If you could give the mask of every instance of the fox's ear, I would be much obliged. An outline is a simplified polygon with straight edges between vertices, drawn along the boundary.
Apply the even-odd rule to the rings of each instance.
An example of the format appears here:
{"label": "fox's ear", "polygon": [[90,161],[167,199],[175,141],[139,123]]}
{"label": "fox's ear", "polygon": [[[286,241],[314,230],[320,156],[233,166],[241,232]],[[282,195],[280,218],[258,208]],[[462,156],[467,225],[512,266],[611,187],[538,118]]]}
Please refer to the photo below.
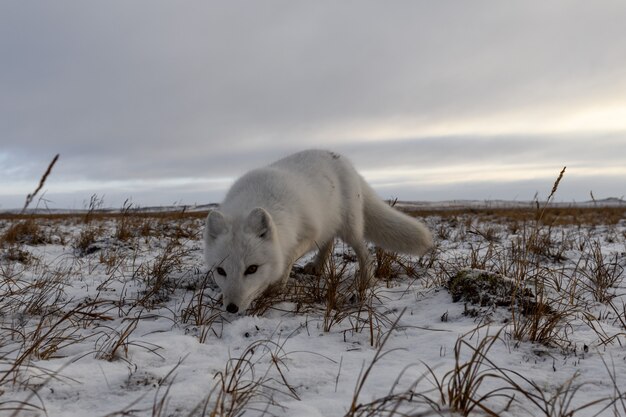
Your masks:
{"label": "fox's ear", "polygon": [[263,208],[257,207],[251,211],[246,220],[244,231],[254,234],[260,238],[265,239],[269,239],[272,235],[273,226],[273,222],[269,213]]}
{"label": "fox's ear", "polygon": [[223,215],[223,214],[216,210],[211,210],[208,214],[206,221],[205,231],[204,232],[205,240],[214,240],[220,235],[226,232],[228,227],[226,220]]}

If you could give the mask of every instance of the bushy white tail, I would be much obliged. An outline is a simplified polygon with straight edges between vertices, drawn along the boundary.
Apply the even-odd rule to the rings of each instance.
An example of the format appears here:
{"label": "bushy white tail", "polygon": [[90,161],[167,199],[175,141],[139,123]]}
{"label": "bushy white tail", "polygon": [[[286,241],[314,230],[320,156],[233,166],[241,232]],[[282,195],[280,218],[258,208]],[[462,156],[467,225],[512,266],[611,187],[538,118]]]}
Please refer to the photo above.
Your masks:
{"label": "bushy white tail", "polygon": [[362,188],[364,196],[364,202],[365,238],[379,246],[391,251],[417,255],[423,255],[433,244],[432,235],[426,226],[419,221],[394,209],[379,198],[367,183],[362,179]]}

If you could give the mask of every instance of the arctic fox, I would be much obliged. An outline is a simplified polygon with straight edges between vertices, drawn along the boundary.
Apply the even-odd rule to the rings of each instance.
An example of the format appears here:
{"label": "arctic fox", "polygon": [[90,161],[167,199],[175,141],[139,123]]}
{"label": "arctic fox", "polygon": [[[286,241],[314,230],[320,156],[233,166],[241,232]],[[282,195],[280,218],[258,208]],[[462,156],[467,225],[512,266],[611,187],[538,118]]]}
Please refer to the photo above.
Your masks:
{"label": "arctic fox", "polygon": [[229,313],[245,312],[253,301],[269,287],[278,284],[286,284],[295,261],[308,252],[317,248],[319,252],[313,262],[304,267],[313,273],[319,273],[329,255],[334,238],[339,237],[354,249],[359,263],[359,285],[367,285],[371,275],[370,256],[365,239],[386,249],[409,254],[421,255],[432,246],[432,236],[428,229],[420,222],[392,208],[380,199],[345,157],[326,150],[306,150],[286,157],[266,167],[250,171],[237,180],[228,192],[218,210],[209,211],[204,232],[205,260],[214,273],[214,278],[223,295],[223,305]]}

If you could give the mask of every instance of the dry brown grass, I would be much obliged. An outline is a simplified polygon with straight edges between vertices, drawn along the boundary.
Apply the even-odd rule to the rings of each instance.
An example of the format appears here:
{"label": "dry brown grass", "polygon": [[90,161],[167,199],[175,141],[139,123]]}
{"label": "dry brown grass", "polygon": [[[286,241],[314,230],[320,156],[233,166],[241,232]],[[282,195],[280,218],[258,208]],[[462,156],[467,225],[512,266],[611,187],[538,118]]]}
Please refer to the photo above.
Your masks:
{"label": "dry brown grass", "polygon": [[[468,216],[484,223],[490,222],[506,224],[510,227],[517,227],[521,224],[537,220],[537,207],[530,205],[526,208],[450,208],[412,208],[404,211],[415,217],[436,217],[450,221],[457,221]],[[547,206],[543,212],[541,223],[545,225],[564,226],[614,225],[626,218],[626,207],[582,207],[573,205],[569,207],[557,207]]]}
{"label": "dry brown grass", "polygon": [[[489,366],[487,359],[488,352],[499,339],[499,335],[483,337],[475,348],[468,341],[460,337],[454,347],[454,367],[439,378],[431,367],[425,364],[431,376],[440,398],[438,403],[432,403],[438,411],[443,411],[441,406],[454,413],[463,416],[468,416],[473,413],[475,409],[486,415],[497,416],[508,410],[514,399],[510,394],[509,389],[506,385],[497,387],[487,391],[483,391],[483,383],[501,378],[496,367]],[[501,410],[495,410],[487,403],[497,397],[507,399],[507,405]],[[465,361],[462,360],[461,353],[462,349],[468,349],[472,352],[470,358]]]}
{"label": "dry brown grass", "polygon": [[181,310],[181,318],[182,322],[188,325],[194,326],[199,342],[204,343],[211,334],[218,338],[222,337],[221,336],[224,323],[224,312],[221,305],[221,296],[219,299],[211,295],[215,293],[215,286],[212,275],[214,271],[208,271],[193,289],[193,294],[186,307]]}
{"label": "dry brown grass", "polygon": [[[396,207],[412,216],[421,218],[434,217],[450,222],[464,222],[468,216],[482,223],[492,222],[506,225],[533,221],[537,219],[537,207],[529,202],[528,207],[477,207],[405,208],[401,206]],[[569,225],[615,225],[621,220],[626,219],[626,207],[586,206],[577,206],[573,204],[567,207],[547,205],[543,213],[541,222],[546,225],[560,226]],[[205,219],[209,211],[183,211],[149,212],[138,209],[125,212],[106,210],[95,210],[89,214],[89,221],[114,221],[121,217],[127,216],[137,219],[148,219],[167,222],[191,219]],[[69,213],[30,213],[26,214],[12,213],[0,213],[0,220],[11,221],[28,219],[56,221],[56,220],[85,221],[88,211]]]}
{"label": "dry brown grass", "polygon": [[50,243],[50,239],[46,235],[40,226],[38,222],[31,218],[27,218],[13,223],[12,223],[2,235],[0,238],[0,244],[5,245],[27,244],[32,245],[38,245]]}
{"label": "dry brown grass", "polygon": [[35,190],[31,193],[27,195],[24,206],[22,210],[22,213],[27,209],[32,202],[35,196],[40,192],[44,185],[54,166],[58,160],[60,155],[56,154],[51,161],[48,166],[46,170],[42,176],[38,185]]}

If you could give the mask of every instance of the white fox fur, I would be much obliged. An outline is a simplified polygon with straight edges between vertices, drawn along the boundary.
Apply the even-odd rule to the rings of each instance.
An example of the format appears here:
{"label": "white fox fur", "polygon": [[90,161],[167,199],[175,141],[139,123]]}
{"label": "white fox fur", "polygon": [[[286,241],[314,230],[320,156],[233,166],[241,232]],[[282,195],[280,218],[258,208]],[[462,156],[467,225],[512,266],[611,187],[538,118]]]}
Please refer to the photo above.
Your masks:
{"label": "white fox fur", "polygon": [[392,208],[380,199],[345,157],[325,150],[307,150],[289,156],[266,167],[250,171],[237,180],[227,194],[219,209],[208,212],[204,234],[206,263],[213,269],[214,277],[223,294],[223,305],[230,313],[245,312],[252,301],[273,284],[286,283],[294,262],[309,251],[319,249],[318,257],[306,268],[318,274],[331,250],[333,240],[338,236],[355,250],[359,264],[360,279],[368,281],[371,274],[370,258],[365,239],[389,250],[410,254],[421,255],[432,246],[432,235],[422,223]]}

